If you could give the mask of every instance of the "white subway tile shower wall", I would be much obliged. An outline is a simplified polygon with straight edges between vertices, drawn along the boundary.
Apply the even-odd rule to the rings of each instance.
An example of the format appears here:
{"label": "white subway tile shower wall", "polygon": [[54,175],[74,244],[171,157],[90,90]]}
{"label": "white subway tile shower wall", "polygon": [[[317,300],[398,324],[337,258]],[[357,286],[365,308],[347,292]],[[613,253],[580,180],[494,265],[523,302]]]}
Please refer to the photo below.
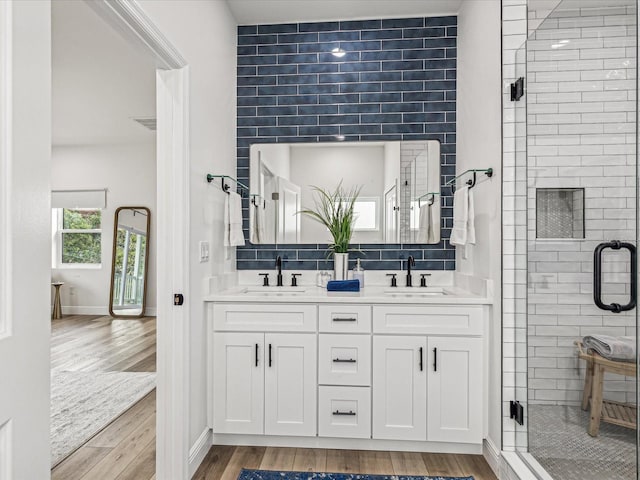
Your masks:
{"label": "white subway tile shower wall", "polygon": [[[593,251],[598,243],[614,239],[634,241],[636,210],[635,184],[636,146],[635,124],[636,58],[636,7],[609,7],[555,12],[540,24],[529,38],[527,46],[528,175],[528,400],[531,404],[578,405],[581,401],[585,363],[578,361],[573,341],[587,334],[635,335],[635,311],[614,314],[600,310],[593,303]],[[536,240],[536,192],[537,188],[585,188],[585,240]],[[603,290],[607,302],[627,303],[629,296],[629,255],[609,252],[604,258]],[[612,375],[605,377],[605,398],[625,402],[635,402],[635,379]]]}

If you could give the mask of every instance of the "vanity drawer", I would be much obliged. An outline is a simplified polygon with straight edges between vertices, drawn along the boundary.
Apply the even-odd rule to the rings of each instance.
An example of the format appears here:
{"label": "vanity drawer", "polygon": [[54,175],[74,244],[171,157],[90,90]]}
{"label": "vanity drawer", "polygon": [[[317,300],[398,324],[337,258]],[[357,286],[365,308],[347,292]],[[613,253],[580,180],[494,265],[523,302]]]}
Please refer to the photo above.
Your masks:
{"label": "vanity drawer", "polygon": [[343,305],[337,304],[335,305],[319,305],[319,326],[320,332],[337,333],[371,333],[371,307],[368,305]]}
{"label": "vanity drawer", "polygon": [[371,438],[371,392],[369,387],[347,387],[319,386],[318,436],[322,437]]}
{"label": "vanity drawer", "polygon": [[213,304],[213,329],[219,331],[259,331],[268,332],[272,331],[289,332],[315,332],[317,323],[317,305],[299,304]]}
{"label": "vanity drawer", "polygon": [[319,354],[319,383],[323,385],[348,385],[369,386],[371,382],[371,336],[364,335],[320,334],[318,350]]}
{"label": "vanity drawer", "polygon": [[374,333],[422,334],[467,335],[481,335],[483,328],[483,311],[482,306],[430,305],[399,306],[373,306],[373,323]]}

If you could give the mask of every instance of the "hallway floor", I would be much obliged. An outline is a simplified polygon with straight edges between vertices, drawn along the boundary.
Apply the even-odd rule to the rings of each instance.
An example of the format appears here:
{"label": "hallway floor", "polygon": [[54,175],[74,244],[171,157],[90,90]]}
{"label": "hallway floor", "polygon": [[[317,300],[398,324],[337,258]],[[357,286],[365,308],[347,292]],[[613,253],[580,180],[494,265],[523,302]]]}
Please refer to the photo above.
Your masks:
{"label": "hallway floor", "polygon": [[[91,372],[156,372],[156,317],[144,317],[140,319],[117,319],[107,316],[83,315],[66,315],[61,319],[52,321],[51,356],[51,370]],[[155,390],[153,390],[53,469],[51,478],[61,480],[118,479],[147,480],[154,476],[155,468]]]}

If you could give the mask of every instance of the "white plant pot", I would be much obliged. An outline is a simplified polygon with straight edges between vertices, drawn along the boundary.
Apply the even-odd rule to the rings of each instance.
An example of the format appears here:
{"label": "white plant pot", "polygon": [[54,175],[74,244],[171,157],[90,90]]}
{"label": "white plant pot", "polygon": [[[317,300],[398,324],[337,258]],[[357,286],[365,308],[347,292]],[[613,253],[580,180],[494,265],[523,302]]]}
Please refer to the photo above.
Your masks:
{"label": "white plant pot", "polygon": [[334,280],[344,280],[348,279],[348,269],[349,253],[333,253],[334,261]]}

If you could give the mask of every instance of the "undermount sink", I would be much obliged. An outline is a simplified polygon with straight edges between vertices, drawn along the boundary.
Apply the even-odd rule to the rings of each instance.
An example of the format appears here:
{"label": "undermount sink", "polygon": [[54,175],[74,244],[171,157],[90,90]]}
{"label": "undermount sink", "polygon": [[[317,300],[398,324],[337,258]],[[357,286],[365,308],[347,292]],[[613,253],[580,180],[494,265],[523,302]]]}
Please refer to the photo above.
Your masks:
{"label": "undermount sink", "polygon": [[250,295],[278,296],[283,296],[300,295],[305,293],[307,291],[303,288],[293,287],[248,287],[243,289],[240,293]]}
{"label": "undermount sink", "polygon": [[384,295],[395,297],[413,297],[434,296],[438,296],[447,295],[448,293],[444,288],[440,287],[398,287],[394,288],[390,288],[384,291]]}

